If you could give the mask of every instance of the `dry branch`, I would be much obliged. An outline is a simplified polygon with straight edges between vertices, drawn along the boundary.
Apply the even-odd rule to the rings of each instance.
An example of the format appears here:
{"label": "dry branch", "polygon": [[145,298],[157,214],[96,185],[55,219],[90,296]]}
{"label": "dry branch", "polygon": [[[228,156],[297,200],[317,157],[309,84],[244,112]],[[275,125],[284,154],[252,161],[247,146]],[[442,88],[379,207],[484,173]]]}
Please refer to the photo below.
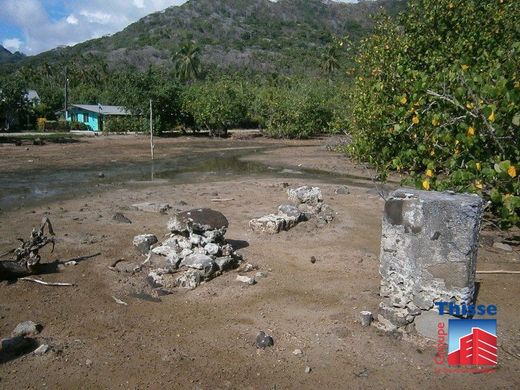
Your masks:
{"label": "dry branch", "polygon": [[[41,257],[38,251],[49,244],[52,244],[52,252],[54,249],[55,241],[53,228],[51,222],[47,217],[43,217],[39,229],[34,228],[31,233],[30,237],[27,241],[21,238],[17,239],[22,243],[19,247],[11,250],[1,255],[0,257],[4,257],[8,255],[14,255],[14,258],[4,261],[0,261],[0,280],[24,276],[36,273]],[[44,234],[46,226],[49,236]]]}
{"label": "dry branch", "polygon": [[516,271],[500,270],[490,270],[486,271],[478,271],[475,273],[480,274],[520,274],[520,271]]}
{"label": "dry branch", "polygon": [[50,286],[73,286],[75,285],[70,283],[54,282],[46,282],[41,280],[28,277],[22,277],[24,278],[19,278],[19,280],[28,281],[43,285]]}

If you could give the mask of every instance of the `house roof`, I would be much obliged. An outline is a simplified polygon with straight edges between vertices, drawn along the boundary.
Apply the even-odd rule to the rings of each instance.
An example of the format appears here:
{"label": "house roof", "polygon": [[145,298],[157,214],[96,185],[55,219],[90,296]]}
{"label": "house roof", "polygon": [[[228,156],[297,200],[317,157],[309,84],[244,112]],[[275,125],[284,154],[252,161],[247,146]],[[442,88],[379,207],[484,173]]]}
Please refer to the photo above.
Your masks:
{"label": "house roof", "polygon": [[37,92],[38,91],[32,90],[26,90],[25,95],[26,99],[30,101],[40,101],[40,98]]}
{"label": "house roof", "polygon": [[69,107],[73,107],[92,112],[96,113],[100,113],[104,115],[131,115],[131,113],[122,106],[118,106],[102,105],[101,104],[95,105],[91,105],[73,104]]}

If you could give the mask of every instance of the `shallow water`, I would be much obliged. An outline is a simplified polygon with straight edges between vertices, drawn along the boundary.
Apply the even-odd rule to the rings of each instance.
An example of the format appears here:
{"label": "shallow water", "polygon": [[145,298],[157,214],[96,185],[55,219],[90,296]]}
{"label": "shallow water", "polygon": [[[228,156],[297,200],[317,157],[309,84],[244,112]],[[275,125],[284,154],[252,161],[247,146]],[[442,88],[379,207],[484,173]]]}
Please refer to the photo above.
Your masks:
{"label": "shallow water", "polygon": [[[125,184],[148,185],[167,183],[178,184],[223,181],[241,179],[249,179],[253,177],[288,179],[295,178],[337,184],[353,185],[366,188],[373,187],[373,183],[367,178],[291,166],[270,166],[262,163],[242,160],[252,153],[260,153],[271,148],[241,148],[213,151],[191,152],[172,158],[142,162],[119,162],[103,165],[62,169],[50,169],[9,173],[0,173],[0,208],[4,210],[25,206],[45,203],[59,199],[69,198],[94,192],[113,189]],[[100,172],[104,174],[103,178],[98,177]]]}

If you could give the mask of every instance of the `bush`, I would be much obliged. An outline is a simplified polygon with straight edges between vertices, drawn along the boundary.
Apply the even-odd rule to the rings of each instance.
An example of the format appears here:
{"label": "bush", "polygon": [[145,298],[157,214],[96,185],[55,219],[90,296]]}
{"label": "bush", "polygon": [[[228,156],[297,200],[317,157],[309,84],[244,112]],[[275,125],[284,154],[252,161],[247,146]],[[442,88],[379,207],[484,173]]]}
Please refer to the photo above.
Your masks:
{"label": "bush", "polygon": [[246,120],[248,111],[247,106],[248,99],[245,91],[241,84],[227,78],[216,81],[209,81],[202,83],[194,84],[186,88],[183,95],[183,110],[187,118],[192,118],[197,128],[209,130],[211,135],[227,135],[227,130],[238,126]]}
{"label": "bush", "polygon": [[385,18],[379,21],[375,34],[362,42],[357,58],[356,80],[349,108],[351,114],[348,124],[354,141],[349,150],[357,157],[369,160],[383,172],[392,168],[410,173],[414,184],[427,190],[433,189],[440,190],[450,189],[462,192],[475,192],[492,201],[493,209],[503,226],[520,225],[520,184],[517,172],[520,155],[519,133],[520,119],[520,69],[518,62],[520,47],[518,24],[520,17],[520,2],[513,0],[440,0],[436,1],[410,0],[408,10],[397,23]]}
{"label": "bush", "polygon": [[106,132],[120,133],[129,132],[145,132],[150,130],[147,127],[148,123],[144,118],[134,117],[110,117],[105,119],[103,131]]}
{"label": "bush", "polygon": [[259,91],[255,108],[256,115],[262,118],[261,122],[265,127],[265,133],[272,137],[283,138],[306,138],[321,133],[329,131],[329,124],[333,117],[333,109],[331,101],[334,94],[332,85],[325,82],[297,83],[291,86],[283,87],[275,87]]}
{"label": "bush", "polygon": [[88,130],[87,126],[83,123],[77,122],[70,122],[62,120],[57,121],[53,121],[45,120],[45,118],[38,118],[37,126],[39,130],[41,125],[43,125],[43,131],[50,132],[68,132],[72,129],[73,130]]}

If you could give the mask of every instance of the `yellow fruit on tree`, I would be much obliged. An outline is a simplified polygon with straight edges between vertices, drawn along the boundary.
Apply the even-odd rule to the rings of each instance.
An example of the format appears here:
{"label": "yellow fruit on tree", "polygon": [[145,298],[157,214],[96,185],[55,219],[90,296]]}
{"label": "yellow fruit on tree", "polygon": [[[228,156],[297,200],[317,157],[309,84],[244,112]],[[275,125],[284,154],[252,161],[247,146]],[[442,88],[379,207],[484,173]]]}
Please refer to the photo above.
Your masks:
{"label": "yellow fruit on tree", "polygon": [[518,175],[517,174],[515,166],[511,165],[508,169],[507,171],[508,175],[512,178],[514,178]]}
{"label": "yellow fruit on tree", "polygon": [[467,131],[467,135],[470,137],[474,136],[475,134],[475,128],[473,127],[469,127]]}
{"label": "yellow fruit on tree", "polygon": [[419,124],[420,121],[419,116],[415,115],[412,119],[413,124]]}
{"label": "yellow fruit on tree", "polygon": [[483,185],[481,181],[480,180],[476,180],[474,184],[475,188],[479,189],[483,189]]}
{"label": "yellow fruit on tree", "polygon": [[478,161],[475,165],[475,166],[478,172],[479,171],[481,170],[481,165]]}
{"label": "yellow fruit on tree", "polygon": [[423,189],[428,191],[429,189],[430,191],[430,184],[429,180],[424,180],[422,183],[422,185]]}
{"label": "yellow fruit on tree", "polygon": [[429,168],[426,172],[426,176],[428,177],[432,177],[433,175],[433,171],[430,169]]}
{"label": "yellow fruit on tree", "polygon": [[404,105],[405,104],[407,103],[407,98],[408,97],[404,96],[400,99],[400,103]]}
{"label": "yellow fruit on tree", "polygon": [[496,119],[495,113],[493,112],[489,115],[488,119],[490,122],[494,122]]}
{"label": "yellow fruit on tree", "polygon": [[461,68],[465,71],[469,69],[469,65],[465,64],[463,64],[462,63]]}

